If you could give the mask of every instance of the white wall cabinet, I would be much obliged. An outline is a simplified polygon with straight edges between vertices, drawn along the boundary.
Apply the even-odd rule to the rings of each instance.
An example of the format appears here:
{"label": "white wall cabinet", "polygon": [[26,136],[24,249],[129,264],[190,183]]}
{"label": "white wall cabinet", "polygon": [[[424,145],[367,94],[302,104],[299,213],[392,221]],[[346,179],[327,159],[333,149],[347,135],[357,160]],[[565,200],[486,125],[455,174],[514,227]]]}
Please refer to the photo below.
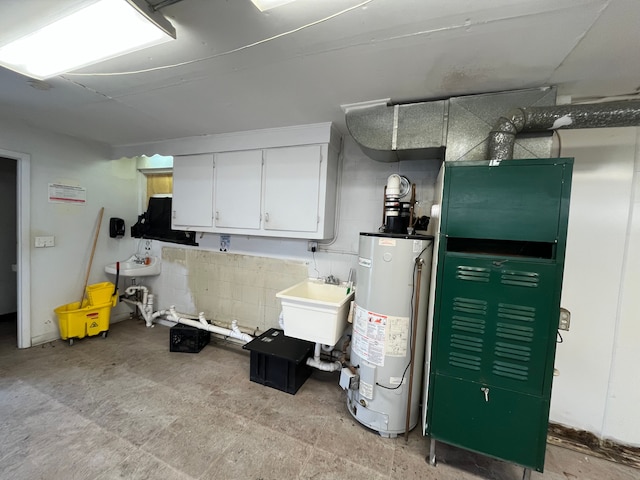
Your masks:
{"label": "white wall cabinet", "polygon": [[321,211],[319,211],[320,189],[323,184],[321,170],[323,160],[321,146],[317,145],[312,146],[292,147],[268,149],[264,151],[264,229],[270,231],[306,232],[315,233],[318,229]]}
{"label": "white wall cabinet", "polygon": [[[338,160],[337,136],[329,123],[312,126],[278,130],[274,135],[265,136],[261,131],[233,136],[220,147],[230,149],[209,154],[178,156],[174,158],[174,219],[172,225],[177,229],[219,233],[293,238],[330,239],[334,233]],[[273,145],[273,138],[277,138],[280,145]]]}
{"label": "white wall cabinet", "polygon": [[244,229],[257,230],[261,225],[261,195],[263,154],[261,150],[252,150],[248,151],[228,152],[216,153],[214,163],[214,224],[216,228]]}
{"label": "white wall cabinet", "polygon": [[213,154],[200,154],[196,155],[174,156],[173,168],[172,229],[181,230],[204,230],[211,229],[213,225]]}

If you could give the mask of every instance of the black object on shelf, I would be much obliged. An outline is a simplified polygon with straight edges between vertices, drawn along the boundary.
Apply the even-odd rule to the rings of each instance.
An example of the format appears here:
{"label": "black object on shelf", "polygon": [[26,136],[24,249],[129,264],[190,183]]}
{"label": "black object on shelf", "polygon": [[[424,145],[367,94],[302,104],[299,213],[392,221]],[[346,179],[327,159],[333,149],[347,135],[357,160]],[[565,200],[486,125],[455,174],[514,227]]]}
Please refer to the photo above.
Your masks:
{"label": "black object on shelf", "polygon": [[171,230],[172,197],[151,197],[148,204],[148,208],[146,212],[138,217],[138,222],[131,227],[131,237],[138,238],[153,239],[167,242],[198,246],[194,231]]}
{"label": "black object on shelf", "polygon": [[178,324],[170,328],[170,352],[195,353],[199,353],[210,341],[210,332],[194,327],[188,325]]}
{"label": "black object on shelf", "polygon": [[283,331],[278,329],[270,329],[242,347],[251,351],[250,364],[250,380],[294,395],[310,375],[313,369],[306,364],[307,358],[313,356],[314,343],[290,337],[285,336]]}

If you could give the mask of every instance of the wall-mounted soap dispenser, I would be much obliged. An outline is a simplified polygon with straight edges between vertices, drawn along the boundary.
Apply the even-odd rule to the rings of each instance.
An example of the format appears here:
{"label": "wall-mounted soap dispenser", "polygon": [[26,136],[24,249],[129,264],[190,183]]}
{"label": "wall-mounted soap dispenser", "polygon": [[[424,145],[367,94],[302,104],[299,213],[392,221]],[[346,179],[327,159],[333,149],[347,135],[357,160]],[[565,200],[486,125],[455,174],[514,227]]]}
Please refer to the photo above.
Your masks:
{"label": "wall-mounted soap dispenser", "polygon": [[109,230],[109,234],[111,238],[122,238],[125,233],[125,223],[123,219],[119,218],[112,217],[110,219]]}

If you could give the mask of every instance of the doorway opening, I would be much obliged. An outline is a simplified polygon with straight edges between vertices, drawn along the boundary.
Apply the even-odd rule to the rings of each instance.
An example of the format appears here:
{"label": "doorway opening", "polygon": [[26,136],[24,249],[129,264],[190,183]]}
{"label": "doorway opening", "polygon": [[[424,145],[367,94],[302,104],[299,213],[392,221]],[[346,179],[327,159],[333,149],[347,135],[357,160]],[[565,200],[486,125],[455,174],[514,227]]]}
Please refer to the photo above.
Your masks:
{"label": "doorway opening", "polygon": [[[6,257],[0,253],[0,270],[9,270],[10,276],[0,272],[0,284],[12,290],[6,297],[7,305],[3,304],[5,298],[0,299],[0,315],[4,313],[11,314],[15,313],[15,329],[16,337],[13,337],[19,349],[31,347],[30,296],[30,184],[30,155],[0,149],[0,183],[6,192],[0,192],[3,203],[11,213],[0,214],[0,223],[5,229],[12,221],[15,226],[11,232],[7,231],[3,234],[0,243],[2,250],[7,252]],[[4,312],[5,308],[14,312]],[[10,296],[14,296],[11,304]],[[8,283],[14,284],[11,288]]]}
{"label": "doorway opening", "polygon": [[17,344],[17,198],[17,161],[9,158],[2,158],[0,162],[0,203],[4,208],[0,209],[0,342],[5,343]]}

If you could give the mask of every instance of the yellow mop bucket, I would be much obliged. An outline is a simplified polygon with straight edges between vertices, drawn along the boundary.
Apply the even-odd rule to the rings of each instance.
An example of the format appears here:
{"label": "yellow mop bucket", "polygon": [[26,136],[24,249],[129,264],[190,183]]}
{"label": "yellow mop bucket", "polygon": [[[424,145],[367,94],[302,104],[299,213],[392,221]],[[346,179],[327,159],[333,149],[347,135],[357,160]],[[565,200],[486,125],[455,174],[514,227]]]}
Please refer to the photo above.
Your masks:
{"label": "yellow mop bucket", "polygon": [[90,305],[103,305],[109,302],[113,302],[113,306],[115,306],[117,302],[117,292],[113,283],[109,282],[103,282],[101,283],[93,284],[86,287],[86,293]]}
{"label": "yellow mop bucket", "polygon": [[109,282],[87,286],[87,294],[88,300],[62,305],[54,310],[58,318],[60,333],[62,340],[68,340],[70,345],[73,345],[74,338],[81,338],[98,335],[107,336],[109,327],[111,308],[117,304],[117,291],[114,295],[115,285]]}

